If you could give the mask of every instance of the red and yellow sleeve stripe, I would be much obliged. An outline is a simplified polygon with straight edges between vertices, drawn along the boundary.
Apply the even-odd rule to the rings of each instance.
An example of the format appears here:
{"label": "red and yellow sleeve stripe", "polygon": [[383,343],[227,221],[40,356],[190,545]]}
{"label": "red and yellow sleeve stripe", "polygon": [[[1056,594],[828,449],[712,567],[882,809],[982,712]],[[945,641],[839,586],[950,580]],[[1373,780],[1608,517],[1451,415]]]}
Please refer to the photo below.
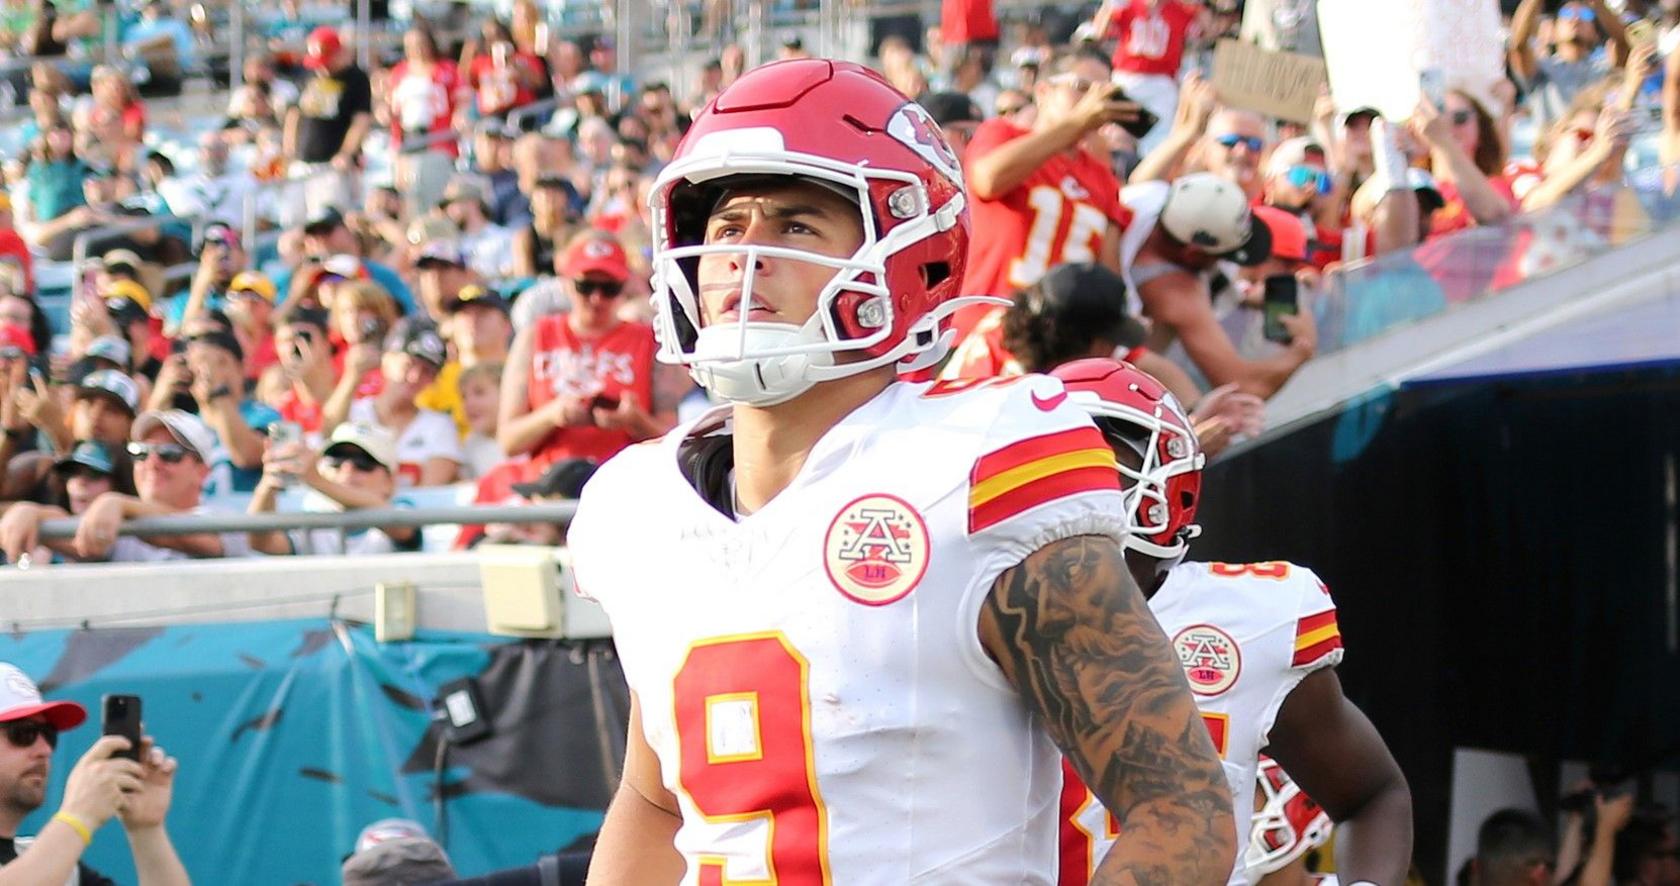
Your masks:
{"label": "red and yellow sleeve stripe", "polygon": [[970,475],[968,532],[975,533],[999,524],[1023,512],[1055,500],[1088,491],[1120,490],[1119,476],[1113,455],[1097,428],[1083,427],[1017,441],[978,459]]}
{"label": "red and yellow sleeve stripe", "polygon": [[1300,619],[1297,625],[1292,667],[1302,667],[1315,662],[1334,651],[1343,648],[1335,609],[1331,609]]}

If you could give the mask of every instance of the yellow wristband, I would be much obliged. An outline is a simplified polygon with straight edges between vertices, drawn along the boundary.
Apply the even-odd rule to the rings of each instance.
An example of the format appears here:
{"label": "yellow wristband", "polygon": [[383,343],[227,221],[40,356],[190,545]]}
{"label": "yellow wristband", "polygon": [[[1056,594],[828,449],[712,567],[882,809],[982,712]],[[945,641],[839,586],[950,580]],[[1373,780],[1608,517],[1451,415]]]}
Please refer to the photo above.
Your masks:
{"label": "yellow wristband", "polygon": [[74,814],[64,811],[59,811],[53,815],[51,820],[62,822],[73,829],[83,840],[85,845],[91,845],[92,839],[92,833],[87,824]]}

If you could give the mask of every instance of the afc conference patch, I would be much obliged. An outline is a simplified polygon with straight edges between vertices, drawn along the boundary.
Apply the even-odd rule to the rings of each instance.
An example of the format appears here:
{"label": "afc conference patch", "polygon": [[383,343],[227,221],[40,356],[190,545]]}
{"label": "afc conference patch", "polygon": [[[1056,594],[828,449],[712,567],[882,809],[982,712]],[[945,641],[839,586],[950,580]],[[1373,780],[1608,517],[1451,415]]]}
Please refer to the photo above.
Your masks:
{"label": "afc conference patch", "polygon": [[929,538],[925,523],[915,509],[902,499],[887,494],[872,494],[858,498],[843,507],[830,524],[824,540],[824,566],[829,578],[842,595],[863,605],[884,606],[903,598],[913,590],[925,573],[929,562]]}
{"label": "afc conference patch", "polygon": [[1240,674],[1241,656],[1239,647],[1229,634],[1215,626],[1203,624],[1188,627],[1178,632],[1171,640],[1192,691],[1197,695],[1210,696],[1221,694],[1231,688]]}

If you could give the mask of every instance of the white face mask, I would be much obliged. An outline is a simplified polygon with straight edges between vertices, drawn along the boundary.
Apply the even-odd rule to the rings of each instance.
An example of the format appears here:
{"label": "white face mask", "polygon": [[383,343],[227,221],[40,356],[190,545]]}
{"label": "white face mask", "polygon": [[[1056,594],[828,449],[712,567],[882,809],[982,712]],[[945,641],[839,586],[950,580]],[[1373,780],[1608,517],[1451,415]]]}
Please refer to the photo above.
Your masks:
{"label": "white face mask", "polygon": [[825,342],[820,321],[814,317],[801,326],[783,323],[748,322],[744,324],[724,323],[699,329],[693,355],[700,361],[691,366],[691,372],[699,384],[716,396],[729,401],[754,406],[772,406],[799,396],[816,383],[808,368],[833,366],[833,353],[826,351],[742,359],[737,355]]}

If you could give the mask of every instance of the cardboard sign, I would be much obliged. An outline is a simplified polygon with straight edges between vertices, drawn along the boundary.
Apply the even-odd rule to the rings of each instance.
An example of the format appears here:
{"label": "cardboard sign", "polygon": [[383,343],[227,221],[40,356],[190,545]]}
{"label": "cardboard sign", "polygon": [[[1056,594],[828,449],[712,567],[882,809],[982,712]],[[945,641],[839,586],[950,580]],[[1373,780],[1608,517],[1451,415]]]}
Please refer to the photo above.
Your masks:
{"label": "cardboard sign", "polygon": [[1326,81],[1326,65],[1321,59],[1289,53],[1268,51],[1233,39],[1223,39],[1217,44],[1213,62],[1212,82],[1221,102],[1230,106],[1259,112],[1267,116],[1300,123],[1310,123],[1315,102]]}
{"label": "cardboard sign", "polygon": [[1318,22],[1336,106],[1343,113],[1362,107],[1374,108],[1391,120],[1408,119],[1427,92],[1424,86],[1465,91],[1496,116],[1503,109],[1493,87],[1504,75],[1505,46],[1500,31],[1498,0],[1318,0]]}

